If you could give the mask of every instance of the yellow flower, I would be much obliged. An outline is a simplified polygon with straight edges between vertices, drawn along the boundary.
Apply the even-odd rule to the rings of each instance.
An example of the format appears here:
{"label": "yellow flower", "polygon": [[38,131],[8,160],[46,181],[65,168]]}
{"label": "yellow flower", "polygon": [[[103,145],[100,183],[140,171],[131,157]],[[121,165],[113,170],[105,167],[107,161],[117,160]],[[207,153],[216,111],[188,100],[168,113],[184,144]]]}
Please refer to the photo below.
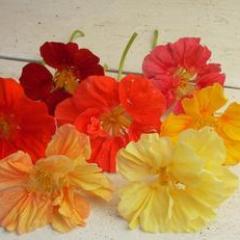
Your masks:
{"label": "yellow flower", "polygon": [[223,93],[223,88],[220,84],[216,84],[195,92],[191,98],[186,98],[181,102],[185,113],[178,115],[170,114],[165,120],[162,125],[160,134],[163,136],[177,136],[182,130],[190,128],[197,129],[201,129],[202,127],[209,126],[213,127],[218,134],[223,138],[227,151],[226,161],[223,163],[228,164],[237,164],[240,160],[240,104],[234,102],[230,104],[223,114],[219,114],[217,111],[226,104],[227,101]]}
{"label": "yellow flower", "polygon": [[118,208],[120,215],[127,220],[131,229],[135,229],[139,224],[144,231],[153,232],[191,232],[199,230],[215,217],[215,209],[227,198],[233,193],[237,186],[238,181],[236,176],[234,175],[222,164],[225,159],[225,147],[221,138],[210,128],[204,128],[198,131],[192,129],[186,130],[181,133],[176,142],[167,137],[162,137],[158,134],[143,134],[138,142],[132,142],[119,152],[118,157],[118,165],[121,175],[130,182],[120,190],[120,202]]}
{"label": "yellow flower", "polygon": [[89,193],[106,200],[110,200],[112,191],[110,183],[95,164],[90,164],[85,161],[89,159],[91,153],[89,140],[87,136],[79,132],[71,125],[65,125],[58,129],[55,135],[46,150],[46,157],[37,161],[35,165],[33,165],[29,155],[21,151],[19,151],[5,158],[0,161],[0,225],[9,231],[15,231],[20,234],[31,231],[47,224],[51,224],[53,228],[61,232],[65,232],[70,230],[77,226],[83,226],[90,210],[88,202],[84,199],[85,193]]}

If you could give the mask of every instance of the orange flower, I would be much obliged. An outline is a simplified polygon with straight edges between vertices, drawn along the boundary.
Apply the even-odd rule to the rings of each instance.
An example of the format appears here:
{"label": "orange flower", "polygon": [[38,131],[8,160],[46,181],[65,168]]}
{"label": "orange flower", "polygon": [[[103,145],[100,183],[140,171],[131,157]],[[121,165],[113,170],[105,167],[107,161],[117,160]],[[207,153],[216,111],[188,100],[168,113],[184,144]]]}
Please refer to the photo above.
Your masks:
{"label": "orange flower", "polygon": [[227,149],[227,158],[225,162],[227,164],[235,164],[240,161],[240,104],[234,102],[229,105],[223,114],[216,112],[226,104],[227,100],[224,96],[223,92],[223,88],[220,84],[215,84],[215,85],[207,87],[201,90],[195,92],[192,97],[184,99],[182,102],[184,113],[179,115],[170,114],[163,123],[161,127],[161,135],[174,136],[178,135],[182,130],[189,128],[200,129],[205,126],[209,126],[213,127],[218,134],[223,138],[225,145]]}
{"label": "orange flower", "polygon": [[72,125],[65,125],[58,129],[55,135],[46,150],[46,157],[38,161],[34,166],[29,155],[21,151],[19,151],[3,159],[0,163],[0,225],[9,231],[15,231],[20,234],[31,231],[47,224],[51,224],[53,228],[61,232],[66,232],[77,226],[83,226],[90,210],[88,202],[83,198],[82,193],[89,193],[107,200],[111,199],[111,187],[109,182],[96,165],[85,162],[90,156],[90,146],[88,136],[79,132]]}
{"label": "orange flower", "polygon": [[6,79],[0,78],[0,159],[18,150],[22,150],[30,154],[34,163],[39,158],[43,156],[47,144],[56,130],[55,119],[49,115],[45,104],[34,101],[26,97],[21,86],[13,79]]}
{"label": "orange flower", "polygon": [[67,123],[73,123],[80,131],[89,135],[91,140],[92,154],[90,161],[98,164],[104,171],[116,172],[116,154],[120,148],[124,147],[129,141],[138,139],[141,133],[158,132],[160,128],[160,118],[165,110],[165,99],[160,91],[149,81],[141,76],[133,75],[128,75],[119,82],[113,78],[105,76],[94,76],[90,77],[81,83],[73,97],[66,100],[59,104],[56,110],[55,116],[60,124]]}

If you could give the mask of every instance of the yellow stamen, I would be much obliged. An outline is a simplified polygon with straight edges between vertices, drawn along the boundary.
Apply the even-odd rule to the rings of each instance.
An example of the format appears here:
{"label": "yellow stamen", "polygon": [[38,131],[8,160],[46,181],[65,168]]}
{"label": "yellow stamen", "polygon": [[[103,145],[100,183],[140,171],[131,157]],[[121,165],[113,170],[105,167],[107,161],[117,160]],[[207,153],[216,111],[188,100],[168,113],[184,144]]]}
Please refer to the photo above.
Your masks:
{"label": "yellow stamen", "polygon": [[114,108],[109,112],[103,114],[100,119],[102,128],[111,135],[114,136],[118,136],[126,133],[128,128],[132,122],[131,118],[125,111],[121,106],[118,106]]}
{"label": "yellow stamen", "polygon": [[175,73],[174,76],[179,79],[179,85],[177,89],[176,96],[177,94],[178,99],[181,99],[182,97],[187,95],[191,93],[195,88],[193,83],[195,80],[197,75],[196,73],[192,71],[192,72],[184,68],[180,67],[179,67]]}
{"label": "yellow stamen", "polygon": [[[64,156],[53,156],[48,158],[39,160],[36,164],[30,176],[29,182],[27,187],[32,191],[51,193],[53,193],[63,188],[63,187],[68,185],[68,175],[74,167],[74,163]],[[56,162],[56,164],[52,163]]]}
{"label": "yellow stamen", "polygon": [[78,85],[78,80],[76,76],[70,68],[66,68],[60,71],[57,71],[54,76],[54,80],[57,88],[63,88],[68,92],[73,95]]}

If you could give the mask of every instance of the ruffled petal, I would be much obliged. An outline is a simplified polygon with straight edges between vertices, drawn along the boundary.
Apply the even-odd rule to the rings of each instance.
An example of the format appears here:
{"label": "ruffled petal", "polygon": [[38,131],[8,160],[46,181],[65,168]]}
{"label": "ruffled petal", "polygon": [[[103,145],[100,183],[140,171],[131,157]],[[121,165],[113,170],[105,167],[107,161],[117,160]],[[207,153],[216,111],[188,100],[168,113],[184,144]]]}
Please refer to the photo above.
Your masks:
{"label": "ruffled petal", "polygon": [[167,187],[159,185],[155,188],[149,186],[143,183],[132,183],[122,189],[121,188],[120,196],[121,200],[118,206],[118,210],[121,216],[125,218],[128,221],[130,229],[135,229],[139,224],[143,230],[149,232],[166,232],[168,229],[168,221],[172,214],[173,201],[170,195]]}
{"label": "ruffled petal", "polygon": [[19,234],[27,233],[36,229],[44,226],[48,224],[51,214],[51,204],[50,200],[43,195],[35,193],[30,193],[24,189],[19,187],[14,187],[16,188],[11,188],[0,191],[0,225],[9,231],[15,231]]}
{"label": "ruffled petal", "polygon": [[[234,165],[238,163],[239,163],[240,159],[240,142],[238,141],[234,141],[227,138],[224,138],[224,143],[226,147],[227,152],[227,156],[225,162],[223,162],[227,165]],[[221,135],[222,137],[225,135]]]}
{"label": "ruffled petal", "polygon": [[47,108],[45,104],[40,102],[36,102],[26,98],[25,98],[18,101],[17,107],[14,111],[17,121],[19,128],[17,128],[16,133],[14,137],[14,142],[17,150],[22,150],[30,154],[33,162],[36,162],[39,158],[44,156],[45,150],[48,143],[55,131],[56,127],[54,118],[48,114]]}
{"label": "ruffled petal", "polygon": [[138,142],[131,142],[124,148],[119,151],[118,156],[118,167],[120,174],[130,181],[134,181],[143,180],[150,175],[156,175],[160,167],[165,167],[171,160],[172,149],[172,145],[169,139],[164,137],[160,137],[156,132],[155,134],[143,134]]}
{"label": "ruffled petal", "polygon": [[163,122],[161,126],[160,135],[163,136],[168,136],[173,137],[177,135],[182,131],[188,128],[190,128],[194,125],[194,121],[192,117],[184,114],[177,115],[173,114],[170,114]]}
{"label": "ruffled petal", "polygon": [[73,125],[67,124],[59,128],[56,133],[53,137],[46,150],[46,156],[62,155],[66,156],[71,159],[77,159],[80,161],[84,161],[89,159],[91,154],[91,151],[90,144],[88,136],[84,134],[79,132]]}
{"label": "ruffled petal", "polygon": [[73,64],[74,58],[73,60],[74,53],[78,51],[78,45],[75,43],[66,43],[68,44],[57,42],[46,42],[41,46],[40,51],[41,55],[46,63],[50,66],[54,68],[56,68],[60,70],[65,67]]}
{"label": "ruffled petal", "polygon": [[26,95],[30,98],[34,100],[42,100],[44,101],[49,95],[53,87],[53,77],[51,73],[49,71],[44,65],[35,63],[30,63],[23,67],[21,76],[19,79],[20,83],[23,88]]}
{"label": "ruffled petal", "polygon": [[16,186],[20,186],[26,183],[27,180],[29,176],[29,174],[32,169],[33,165],[31,159],[29,155],[20,151],[17,152],[12,154],[7,157],[6,157],[0,161],[0,190]]}
{"label": "ruffled petal", "polygon": [[205,127],[204,129],[198,130],[189,129],[180,134],[179,138],[179,142],[183,144],[185,144],[189,147],[203,160],[204,160],[205,168],[210,168],[214,170],[215,166],[223,164],[226,158],[226,149],[223,141],[213,129],[209,127]]}
{"label": "ruffled petal", "polygon": [[88,162],[95,163],[104,171],[111,172],[116,172],[116,168],[117,162],[116,155],[119,150],[127,144],[128,140],[127,136],[117,137],[101,136],[97,137],[93,137],[91,140],[92,152],[91,158]]}
{"label": "ruffled petal", "polygon": [[230,104],[223,114],[219,119],[219,123],[221,131],[223,131],[225,135],[226,136],[230,139],[233,140],[240,141],[240,104],[234,102]]}
{"label": "ruffled petal", "polygon": [[104,75],[104,69],[99,63],[100,59],[89,50],[87,49],[79,49],[74,55],[74,60],[73,60],[76,67],[75,72],[79,79],[84,79],[92,75]]}
{"label": "ruffled petal", "polygon": [[53,215],[51,220],[51,224],[54,229],[62,233],[67,232],[78,226],[84,226],[85,224],[85,220],[88,216],[90,211],[90,207],[89,205],[79,194],[75,193],[70,189],[64,189],[59,196],[55,199],[54,204],[54,208]]}
{"label": "ruffled petal", "polygon": [[117,81],[113,78],[104,76],[91,76],[80,84],[74,96],[74,102],[76,106],[78,106],[79,111],[80,110],[85,110],[88,108],[97,108],[97,109],[105,111],[119,104],[118,93],[118,85]]}
{"label": "ruffled petal", "polygon": [[203,171],[204,163],[202,159],[196,153],[196,152],[183,142],[178,142],[175,147],[174,150],[172,157],[172,162],[168,169],[179,182],[181,183],[189,186],[198,184],[199,181],[201,176],[201,172]]}
{"label": "ruffled petal", "polygon": [[79,113],[77,107],[74,103],[73,98],[69,98],[58,104],[57,108],[56,106],[55,116],[57,119],[58,124],[61,125],[67,123],[74,123],[75,119],[78,117]]}
{"label": "ruffled petal", "polygon": [[112,195],[112,186],[110,182],[107,177],[103,175],[101,169],[94,164],[87,164],[83,163],[79,165],[78,165],[72,173],[71,171],[70,181],[73,186],[78,187],[79,187],[84,190],[105,200],[110,200]]}
{"label": "ruffled petal", "polygon": [[14,108],[17,103],[18,103],[19,99],[20,99],[24,96],[24,92],[21,86],[13,79],[0,78],[0,108],[1,112],[5,112],[9,111],[9,108]]}
{"label": "ruffled petal", "polygon": [[133,117],[134,121],[138,122],[142,124],[150,124],[160,120],[161,115],[165,112],[166,107],[166,103],[165,99],[160,90],[157,89],[150,81],[146,79],[141,76],[135,75],[129,75],[122,79],[119,85],[119,94],[121,103],[129,114]]}
{"label": "ruffled petal", "polygon": [[222,86],[218,84],[214,84],[213,86],[210,86],[195,92],[192,98],[184,98],[182,102],[183,108],[186,114],[193,116],[200,115],[211,115],[216,111],[220,109],[226,102],[227,101],[223,93],[223,88]]}

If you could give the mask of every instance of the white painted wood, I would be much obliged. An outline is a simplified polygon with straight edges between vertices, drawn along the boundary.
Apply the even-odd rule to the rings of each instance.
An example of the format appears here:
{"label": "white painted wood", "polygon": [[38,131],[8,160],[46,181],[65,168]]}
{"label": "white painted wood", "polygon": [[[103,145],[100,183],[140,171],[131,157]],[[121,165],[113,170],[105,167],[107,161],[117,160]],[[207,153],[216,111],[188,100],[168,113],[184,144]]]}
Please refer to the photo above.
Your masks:
{"label": "white painted wood", "polygon": [[[34,0],[0,0],[0,55],[17,56],[32,58],[38,58],[38,48],[46,40],[67,41],[72,31],[80,28],[87,36],[77,41],[83,47],[88,47],[101,57],[102,63],[106,63],[110,66],[116,68],[122,51],[131,34],[135,31],[140,34],[129,53],[125,69],[140,71],[143,58],[149,50],[153,30],[157,28],[160,32],[160,42],[174,41],[183,36],[201,36],[204,42],[213,52],[213,61],[221,63],[224,71],[227,75],[227,85],[240,86],[240,70],[239,66],[240,60],[240,0],[234,0],[122,0],[44,0],[40,1]],[[219,209],[217,219],[199,234],[147,234],[140,231],[128,231],[126,222],[117,216],[116,209],[117,197],[108,205],[101,202],[92,201],[92,212],[86,228],[80,228],[65,235],[58,234],[48,228],[40,229],[32,233],[17,237],[0,230],[0,240],[27,240],[34,239],[41,240],[64,239],[75,240],[79,239],[110,240],[117,240],[121,239],[130,240],[204,240],[208,239],[215,240],[240,240],[240,190]],[[0,76],[11,76],[18,78],[21,72],[21,67],[25,64],[21,63],[0,60]],[[235,90],[226,90],[226,94],[231,100],[240,101],[240,92]],[[119,182],[119,176],[111,176],[115,183]],[[240,176],[240,167],[235,167],[234,171]]]}

